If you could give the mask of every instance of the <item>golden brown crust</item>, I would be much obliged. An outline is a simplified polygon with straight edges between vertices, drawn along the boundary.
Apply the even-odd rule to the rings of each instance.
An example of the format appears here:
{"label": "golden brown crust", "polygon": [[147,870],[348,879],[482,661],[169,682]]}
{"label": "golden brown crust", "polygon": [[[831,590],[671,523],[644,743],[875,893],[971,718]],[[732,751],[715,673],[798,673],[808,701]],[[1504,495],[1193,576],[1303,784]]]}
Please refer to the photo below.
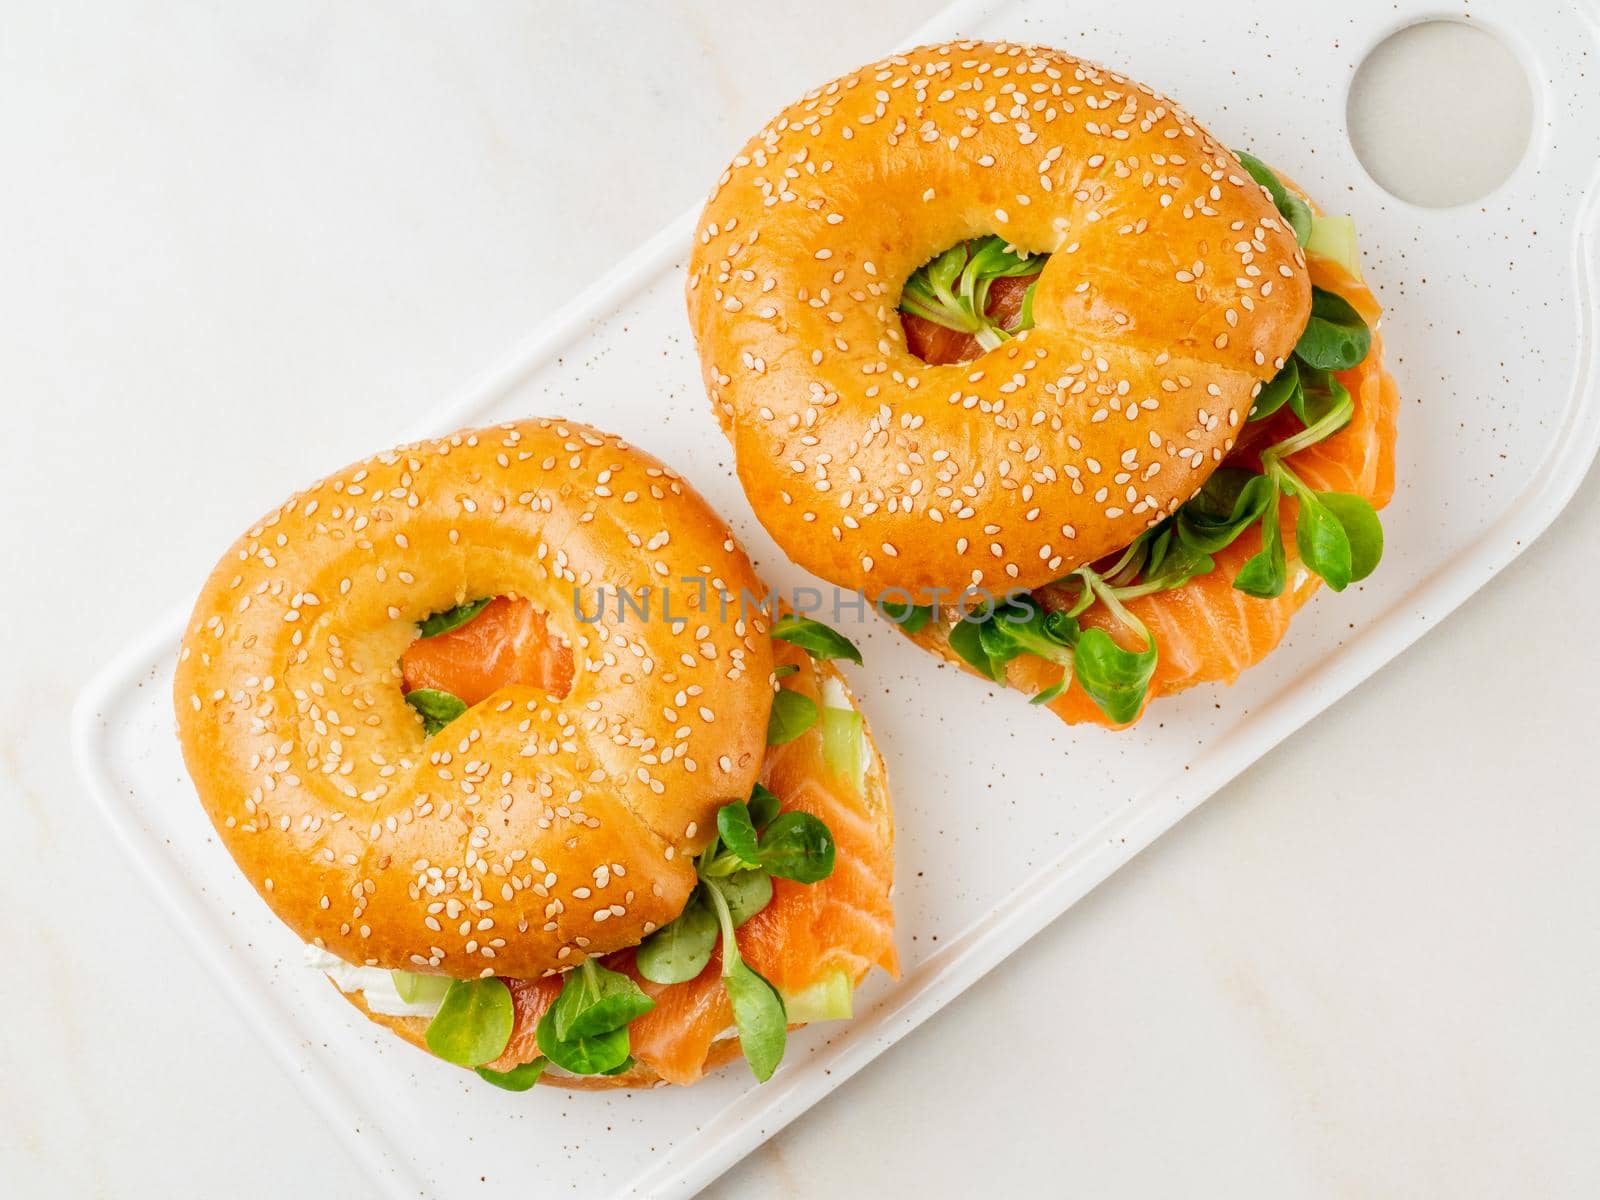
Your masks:
{"label": "golden brown crust", "polygon": [[[935,590],[1035,588],[1124,544],[1194,494],[1230,446],[1258,385],[1278,369],[1304,326],[1311,294],[1303,256],[1270,200],[1227,150],[1176,105],[1126,78],[1048,48],[965,42],[900,53],[815,90],[753,137],[719,181],[698,226],[687,301],[709,394],[735,449],[740,478],[761,521],[795,561],[831,581],[876,595],[899,588],[926,602]],[[992,232],[1050,258],[1034,294],[1035,329],[970,363],[932,367],[907,352],[896,309],[905,279],[926,260],[959,241]]]}
{"label": "golden brown crust", "polygon": [[[695,879],[690,857],[704,845],[719,805],[748,794],[761,766],[774,660],[763,616],[734,602],[720,612],[716,592],[760,594],[761,584],[725,525],[693,490],[654,458],[581,424],[544,420],[467,431],[377,456],[339,472],[292,499],[239,539],[205,584],[184,639],[174,693],[185,763],[223,842],[275,912],[302,937],[353,963],[471,977],[486,973],[528,978],[628,945],[678,914]],[[504,688],[428,739],[402,695],[397,660],[424,616],[485,594],[529,597],[573,649],[577,674],[561,700],[520,685]],[[659,590],[649,619],[616,620],[616,596],[596,624],[578,619],[573,592],[592,616],[600,589],[671,588],[672,620],[662,619]],[[685,577],[708,579],[704,596]]]}

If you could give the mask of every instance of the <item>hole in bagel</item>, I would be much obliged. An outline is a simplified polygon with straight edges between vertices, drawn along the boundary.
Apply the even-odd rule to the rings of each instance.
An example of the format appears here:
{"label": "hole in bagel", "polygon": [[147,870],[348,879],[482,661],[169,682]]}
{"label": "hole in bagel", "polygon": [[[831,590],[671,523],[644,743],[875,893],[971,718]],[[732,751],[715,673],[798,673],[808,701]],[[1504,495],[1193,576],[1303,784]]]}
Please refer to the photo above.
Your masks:
{"label": "hole in bagel", "polygon": [[[570,692],[574,674],[573,655],[567,643],[550,630],[546,613],[525,599],[501,596],[451,611],[463,614],[476,608],[467,619],[440,632],[418,637],[404,652],[401,659],[402,687],[406,695],[423,688],[445,692],[471,707],[507,684],[522,684],[538,688],[559,699]],[[452,614],[435,614],[430,620],[449,619]]]}
{"label": "hole in bagel", "polygon": [[1032,326],[1031,294],[1049,255],[1026,253],[995,234],[962,241],[932,257],[910,276],[903,289],[899,307],[907,348],[923,361],[935,366],[970,361]]}

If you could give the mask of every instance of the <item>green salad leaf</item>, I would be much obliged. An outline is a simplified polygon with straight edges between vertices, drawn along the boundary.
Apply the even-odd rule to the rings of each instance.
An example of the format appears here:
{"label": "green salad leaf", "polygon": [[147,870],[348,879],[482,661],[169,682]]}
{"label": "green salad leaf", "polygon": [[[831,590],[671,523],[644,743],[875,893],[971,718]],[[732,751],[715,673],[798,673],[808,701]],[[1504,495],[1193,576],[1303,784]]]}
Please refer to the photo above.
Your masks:
{"label": "green salad leaf", "polygon": [[1287,582],[1287,565],[1279,518],[1281,492],[1275,487],[1270,490],[1268,504],[1260,519],[1262,548],[1242,565],[1233,582],[1235,589],[1260,598],[1274,598],[1282,594]]}
{"label": "green salad leaf", "polygon": [[747,806],[737,802],[722,806],[717,817],[719,838],[730,854],[746,867],[804,883],[813,883],[827,877],[833,869],[836,848],[826,825],[812,814],[798,811],[783,812],[774,817],[765,830],[758,833]]}
{"label": "green salad leaf", "polygon": [[732,913],[735,927],[739,927],[767,907],[773,896],[772,874],[766,869],[749,869],[735,872],[717,879],[718,886]]}
{"label": "green salad leaf", "polygon": [[655,1001],[641,991],[630,977],[601,966],[595,959],[587,959],[568,974],[562,991],[551,1007],[554,1034],[561,1040],[589,1037],[621,1028],[655,1007]]}
{"label": "green salad leaf", "polygon": [[810,697],[792,690],[781,689],[776,692],[769,717],[767,739],[768,745],[779,745],[788,743],[801,736],[819,720],[819,707]]}
{"label": "green salad leaf", "polygon": [[771,983],[738,957],[733,957],[721,977],[729,998],[741,1046],[752,1073],[760,1083],[769,1079],[783,1058],[786,1049],[787,1017],[782,997]]}
{"label": "green salad leaf", "polygon": [[671,984],[686,982],[699,976],[708,964],[716,946],[718,931],[716,917],[698,885],[684,911],[675,919],[646,937],[636,952],[636,965],[641,975],[654,983]]}
{"label": "green salad leaf", "polygon": [[435,1055],[455,1064],[474,1068],[495,1060],[504,1053],[513,1029],[514,1011],[509,987],[497,977],[469,980],[453,980],[424,1034],[424,1042]]}
{"label": "green salad leaf", "polygon": [[405,694],[406,701],[422,718],[425,736],[431,737],[467,711],[467,706],[462,700],[450,693],[434,688],[417,688]]}
{"label": "green salad leaf", "polygon": [[759,1082],[764,1082],[772,1075],[783,1056],[786,1045],[787,1022],[782,998],[770,982],[743,961],[734,934],[734,921],[724,894],[716,880],[706,880],[706,886],[721,928],[722,962],[721,978],[732,1008],[737,1033],[748,1064]]}
{"label": "green salad leaf", "polygon": [[742,802],[734,802],[723,806],[717,813],[717,829],[723,845],[747,867],[757,868],[761,866],[759,836],[748,806]]}
{"label": "green salad leaf", "polygon": [[1313,216],[1310,206],[1285,187],[1274,172],[1258,159],[1244,151],[1235,151],[1236,155],[1247,172],[1256,182],[1267,190],[1274,204],[1291,228],[1299,245],[1304,246],[1311,236]]}
{"label": "green salad leaf", "polygon": [[494,597],[484,597],[430,615],[418,624],[419,637],[426,639],[448,632],[469,622],[481,612],[491,601]]}
{"label": "green salad leaf", "polygon": [[561,992],[541,1017],[534,1034],[541,1053],[552,1062],[575,1075],[619,1074],[631,1060],[628,1023],[655,1008],[655,1001],[645,994],[630,977],[603,967],[595,959],[587,959],[565,975]]}
{"label": "green salad leaf", "polygon": [[933,606],[919,606],[908,603],[883,600],[878,605],[880,613],[888,620],[897,625],[907,634],[916,634],[926,627],[933,615]]}
{"label": "green salad leaf", "polygon": [[1362,497],[1346,493],[1328,492],[1318,494],[1321,504],[1330,511],[1342,526],[1351,549],[1351,582],[1365,580],[1376,568],[1382,556],[1384,539],[1382,526],[1372,505]]}
{"label": "green salad leaf", "polygon": [[825,624],[808,617],[792,614],[788,614],[779,619],[773,627],[771,636],[797,646],[818,660],[843,659],[861,665],[862,659],[859,650],[849,639]]}
{"label": "green salad leaf", "polygon": [[1269,449],[1269,453],[1280,459],[1307,445],[1322,440],[1347,424],[1353,415],[1353,398],[1341,382],[1331,373],[1307,366],[1301,372],[1302,385],[1290,400],[1292,409],[1305,428],[1292,438]]}
{"label": "green salad leaf", "polygon": [[1322,503],[1314,491],[1297,488],[1296,545],[1302,562],[1322,578],[1335,591],[1342,591],[1351,581],[1353,569],[1351,546],[1342,524],[1331,510]]}
{"label": "green salad leaf", "polygon": [[1273,415],[1299,392],[1301,386],[1295,358],[1291,356],[1280,371],[1270,380],[1265,383],[1255,398],[1247,420],[1261,420]]}
{"label": "green salad leaf", "polygon": [[1192,578],[1209,573],[1215,565],[1208,552],[1177,535],[1175,525],[1165,523],[1150,533],[1150,549],[1145,563],[1136,581],[1121,583],[1110,589],[1115,596],[1124,600],[1178,587]]}
{"label": "green salad leaf", "polygon": [[563,1039],[557,1036],[554,1029],[554,1005],[540,1019],[536,1028],[536,1041],[541,1052],[554,1064],[574,1074],[583,1075],[609,1074],[623,1069],[630,1058],[630,1043],[626,1027],[609,1030],[599,1034]]}
{"label": "green salad leaf", "polygon": [[758,782],[754,787],[746,806],[752,822],[758,831],[765,828],[777,815],[781,807],[780,799],[769,789]]}
{"label": "green salad leaf", "polygon": [[1179,540],[1205,554],[1215,554],[1232,544],[1243,531],[1261,518],[1269,503],[1273,484],[1266,477],[1240,468],[1221,467],[1214,472],[1198,494],[1180,508],[1175,525]]}
{"label": "green salad leaf", "polygon": [[1035,694],[1028,702],[1032,705],[1046,705],[1054,700],[1064,693],[1073,678],[1070,672],[1065,672],[1059,681]]}
{"label": "green salad leaf", "polygon": [[790,810],[779,814],[761,835],[758,848],[759,858],[758,866],[771,875],[805,884],[819,882],[831,874],[835,864],[836,845],[826,824],[810,813]]}
{"label": "green salad leaf", "polygon": [[1324,370],[1343,370],[1355,367],[1366,357],[1371,344],[1371,332],[1353,306],[1340,295],[1313,286],[1311,312],[1307,326],[1296,345],[1294,353],[1308,365]]}
{"label": "green salad leaf", "polygon": [[982,628],[992,616],[988,620],[977,621],[965,616],[958,618],[948,633],[948,643],[952,651],[984,676],[996,682],[1004,682],[1004,664],[994,662],[983,645]]}
{"label": "green salad leaf", "polygon": [[1073,672],[1077,680],[1097,706],[1114,722],[1125,725],[1139,714],[1157,663],[1157,650],[1153,639],[1145,631],[1146,649],[1138,652],[1127,650],[1117,644],[1104,629],[1093,627],[1082,631],[1074,656]]}
{"label": "green salad leaf", "polygon": [[1048,612],[1026,597],[1016,597],[978,627],[980,646],[991,662],[1001,667],[1021,654],[1031,654],[1065,666],[1071,666],[1073,659],[1073,647],[1078,636],[1077,622],[1058,612]]}
{"label": "green salad leaf", "polygon": [[481,1066],[474,1068],[476,1072],[481,1078],[495,1086],[511,1092],[523,1092],[532,1088],[543,1073],[548,1061],[541,1056],[504,1072],[497,1071]]}

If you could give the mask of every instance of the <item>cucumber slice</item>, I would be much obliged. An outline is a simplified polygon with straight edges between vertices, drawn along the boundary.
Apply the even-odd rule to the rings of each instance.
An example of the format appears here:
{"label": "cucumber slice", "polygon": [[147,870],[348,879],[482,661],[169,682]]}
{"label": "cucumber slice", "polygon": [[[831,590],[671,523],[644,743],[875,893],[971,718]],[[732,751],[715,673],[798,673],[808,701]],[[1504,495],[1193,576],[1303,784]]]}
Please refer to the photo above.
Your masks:
{"label": "cucumber slice", "polygon": [[853,986],[848,971],[838,969],[827,974],[799,993],[782,995],[789,1023],[808,1023],[820,1021],[850,1019],[853,1014]]}
{"label": "cucumber slice", "polygon": [[866,749],[863,717],[853,709],[826,707],[822,710],[823,756],[826,764],[833,773],[851,781],[859,791],[863,783],[866,765]]}
{"label": "cucumber slice", "polygon": [[452,981],[449,977],[396,970],[392,970],[390,974],[399,997],[404,1003],[422,1005],[441,1003]]}
{"label": "cucumber slice", "polygon": [[1347,272],[1356,278],[1361,278],[1360,260],[1353,218],[1347,215],[1313,217],[1311,232],[1305,246],[1307,252],[1338,262]]}

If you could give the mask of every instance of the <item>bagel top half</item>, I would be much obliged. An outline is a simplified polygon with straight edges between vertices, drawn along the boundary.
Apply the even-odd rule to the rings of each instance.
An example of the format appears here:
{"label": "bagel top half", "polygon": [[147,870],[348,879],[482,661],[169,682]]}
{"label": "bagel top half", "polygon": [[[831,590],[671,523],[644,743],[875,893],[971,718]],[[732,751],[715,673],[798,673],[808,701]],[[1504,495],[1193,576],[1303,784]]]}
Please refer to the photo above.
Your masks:
{"label": "bagel top half", "polygon": [[[1000,591],[1038,587],[1125,545],[1195,493],[1228,450],[1261,382],[1276,374],[1306,324],[1311,291],[1303,254],[1269,198],[1225,148],[1177,105],[1139,84],[1054,49],[964,41],[899,53],[812,91],[751,139],[720,178],[697,227],[686,296],[707,386],[756,514],[788,554],[817,575],[876,597],[901,588],[923,602],[969,587]],[[931,366],[907,351],[897,309],[906,279],[955,243],[991,233],[1049,258],[1034,290],[1034,329],[967,363]]]}
{"label": "bagel top half", "polygon": [[[692,858],[711,837],[717,807],[748,795],[762,766],[774,660],[764,617],[718,597],[763,591],[744,553],[706,502],[666,466],[616,438],[575,423],[539,420],[462,432],[360,461],[296,495],[239,539],[206,581],[183,640],[174,694],[184,760],[222,841],[271,908],[303,938],[355,964],[452,975],[534,977],[631,944],[678,915],[697,879]],[[574,654],[575,675],[565,696],[508,685],[430,737],[402,694],[399,658],[428,614],[495,594],[531,599]],[[600,590],[655,594],[647,619],[597,605]],[[659,593],[670,585],[670,620]]]}

